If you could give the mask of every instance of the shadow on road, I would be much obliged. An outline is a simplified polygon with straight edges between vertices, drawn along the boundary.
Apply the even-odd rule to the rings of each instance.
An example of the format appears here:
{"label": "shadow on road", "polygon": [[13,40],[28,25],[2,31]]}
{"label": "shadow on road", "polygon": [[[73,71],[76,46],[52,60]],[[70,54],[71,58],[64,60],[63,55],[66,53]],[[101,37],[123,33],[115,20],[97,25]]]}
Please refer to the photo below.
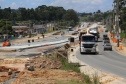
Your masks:
{"label": "shadow on road", "polygon": [[81,53],[81,55],[103,55],[101,53],[97,52],[95,53]]}

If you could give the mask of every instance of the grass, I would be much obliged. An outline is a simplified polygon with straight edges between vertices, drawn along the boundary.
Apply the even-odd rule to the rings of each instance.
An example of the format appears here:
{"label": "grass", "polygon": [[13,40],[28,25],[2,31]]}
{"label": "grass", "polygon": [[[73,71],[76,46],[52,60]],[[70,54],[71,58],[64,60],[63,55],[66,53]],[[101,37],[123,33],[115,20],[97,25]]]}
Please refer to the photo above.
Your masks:
{"label": "grass", "polygon": [[120,33],[120,38],[125,38],[126,37],[126,33]]}
{"label": "grass", "polygon": [[[97,72],[93,77],[91,82],[91,79],[88,75],[82,74],[82,76],[84,79],[84,81],[82,82],[72,80],[65,83],[60,83],[63,84],[100,84],[97,74]],[[60,60],[62,63],[63,67],[60,69],[65,70],[72,70],[78,73],[81,73],[79,68],[79,64],[77,65],[76,63],[76,65],[68,63],[66,59],[62,58]]]}
{"label": "grass", "polygon": [[62,58],[60,60],[62,63],[63,67],[60,69],[65,70],[72,70],[78,73],[80,73],[80,70],[78,66],[80,65],[75,65],[68,63],[66,59]]}

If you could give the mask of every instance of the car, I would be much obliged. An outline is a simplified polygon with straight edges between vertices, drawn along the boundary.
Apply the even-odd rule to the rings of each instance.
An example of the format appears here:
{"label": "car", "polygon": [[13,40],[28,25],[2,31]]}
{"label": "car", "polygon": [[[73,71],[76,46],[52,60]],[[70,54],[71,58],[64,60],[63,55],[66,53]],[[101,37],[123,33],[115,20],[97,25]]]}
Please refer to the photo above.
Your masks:
{"label": "car", "polygon": [[112,52],[112,45],[110,43],[106,43],[102,46],[104,46],[104,51],[107,50],[111,50]]}
{"label": "car", "polygon": [[107,34],[104,34],[103,37],[103,41],[105,37],[106,39],[108,37]]}
{"label": "car", "polygon": [[104,43],[110,43],[110,39],[107,37],[104,38]]}
{"label": "car", "polygon": [[108,32],[108,30],[105,30],[105,32]]}
{"label": "car", "polygon": [[75,32],[71,34],[74,35],[79,34],[79,32],[77,31],[73,31]]}

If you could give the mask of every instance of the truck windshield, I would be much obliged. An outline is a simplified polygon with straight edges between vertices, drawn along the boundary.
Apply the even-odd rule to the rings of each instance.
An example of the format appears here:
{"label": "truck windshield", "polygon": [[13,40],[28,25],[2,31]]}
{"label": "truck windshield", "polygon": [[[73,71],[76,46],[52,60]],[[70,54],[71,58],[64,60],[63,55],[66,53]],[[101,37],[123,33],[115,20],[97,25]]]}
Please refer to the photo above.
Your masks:
{"label": "truck windshield", "polygon": [[97,33],[89,33],[94,35],[97,36]]}
{"label": "truck windshield", "polygon": [[82,37],[81,41],[84,42],[95,42],[95,36],[82,36]]}

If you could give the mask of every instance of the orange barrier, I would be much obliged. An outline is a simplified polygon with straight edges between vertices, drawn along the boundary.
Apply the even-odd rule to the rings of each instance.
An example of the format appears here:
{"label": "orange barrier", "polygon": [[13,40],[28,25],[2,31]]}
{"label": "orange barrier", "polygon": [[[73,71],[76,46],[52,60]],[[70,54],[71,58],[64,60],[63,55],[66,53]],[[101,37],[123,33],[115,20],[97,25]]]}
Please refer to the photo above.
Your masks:
{"label": "orange barrier", "polygon": [[111,38],[112,37],[115,35],[111,34]]}
{"label": "orange barrier", "polygon": [[81,29],[78,29],[78,31],[81,31]]}
{"label": "orange barrier", "polygon": [[4,41],[3,43],[3,47],[6,46]]}
{"label": "orange barrier", "polygon": [[115,38],[113,38],[113,42],[117,42],[117,39]]}
{"label": "orange barrier", "polygon": [[100,32],[103,32],[103,30],[100,30]]}
{"label": "orange barrier", "polygon": [[123,46],[119,46],[119,50],[122,50],[123,48]]}

